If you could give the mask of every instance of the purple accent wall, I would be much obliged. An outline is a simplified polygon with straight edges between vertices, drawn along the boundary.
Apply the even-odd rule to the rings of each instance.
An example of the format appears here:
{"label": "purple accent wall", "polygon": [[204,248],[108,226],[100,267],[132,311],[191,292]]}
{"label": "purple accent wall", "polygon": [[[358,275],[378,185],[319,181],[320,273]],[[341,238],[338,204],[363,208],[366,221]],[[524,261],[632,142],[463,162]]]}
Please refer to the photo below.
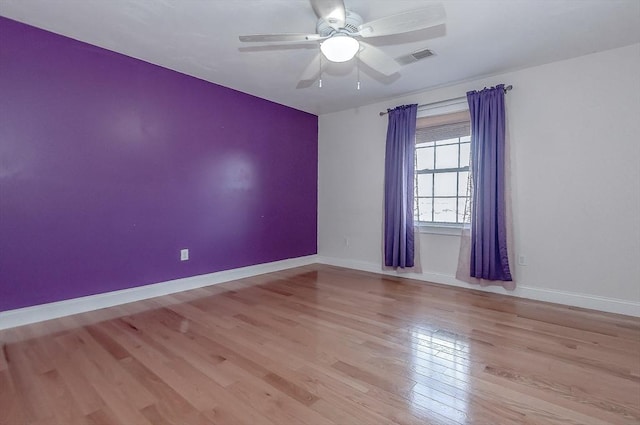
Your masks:
{"label": "purple accent wall", "polygon": [[[316,253],[317,171],[317,116],[293,109],[0,17],[0,311],[23,307]],[[190,249],[190,261],[179,262],[179,249]]]}

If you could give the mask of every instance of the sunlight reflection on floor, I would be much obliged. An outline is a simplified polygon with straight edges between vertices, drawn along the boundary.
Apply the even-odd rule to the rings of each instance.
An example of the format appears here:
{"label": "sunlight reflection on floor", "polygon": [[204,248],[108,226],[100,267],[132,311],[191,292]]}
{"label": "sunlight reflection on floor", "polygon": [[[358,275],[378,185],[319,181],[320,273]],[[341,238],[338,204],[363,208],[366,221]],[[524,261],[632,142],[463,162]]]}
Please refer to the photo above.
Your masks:
{"label": "sunlight reflection on floor", "polygon": [[425,410],[454,421],[462,423],[466,422],[467,418],[469,390],[469,344],[456,334],[440,330],[436,331],[427,331],[423,329],[415,329],[411,331],[412,357],[412,378],[416,383],[412,390],[411,396],[411,409],[420,416],[426,415]]}

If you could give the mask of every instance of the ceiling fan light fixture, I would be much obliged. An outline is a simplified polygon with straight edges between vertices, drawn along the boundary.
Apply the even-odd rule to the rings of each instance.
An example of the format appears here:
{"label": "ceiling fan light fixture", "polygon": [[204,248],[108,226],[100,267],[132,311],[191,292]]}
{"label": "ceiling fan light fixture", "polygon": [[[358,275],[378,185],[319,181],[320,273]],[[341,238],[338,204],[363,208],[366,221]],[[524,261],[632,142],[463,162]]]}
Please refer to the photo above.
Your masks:
{"label": "ceiling fan light fixture", "polygon": [[321,43],[320,48],[325,57],[332,62],[344,62],[348,61],[354,57],[360,48],[359,42],[355,39],[347,35],[338,33]]}

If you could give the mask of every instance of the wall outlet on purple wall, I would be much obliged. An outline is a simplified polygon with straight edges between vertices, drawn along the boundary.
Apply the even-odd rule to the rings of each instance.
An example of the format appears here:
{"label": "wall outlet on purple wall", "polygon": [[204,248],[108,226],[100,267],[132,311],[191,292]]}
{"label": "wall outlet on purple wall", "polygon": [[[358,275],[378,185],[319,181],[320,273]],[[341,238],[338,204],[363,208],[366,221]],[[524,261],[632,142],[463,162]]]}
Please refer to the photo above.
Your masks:
{"label": "wall outlet on purple wall", "polygon": [[180,259],[181,261],[185,261],[189,260],[189,250],[187,249],[181,249],[180,252]]}

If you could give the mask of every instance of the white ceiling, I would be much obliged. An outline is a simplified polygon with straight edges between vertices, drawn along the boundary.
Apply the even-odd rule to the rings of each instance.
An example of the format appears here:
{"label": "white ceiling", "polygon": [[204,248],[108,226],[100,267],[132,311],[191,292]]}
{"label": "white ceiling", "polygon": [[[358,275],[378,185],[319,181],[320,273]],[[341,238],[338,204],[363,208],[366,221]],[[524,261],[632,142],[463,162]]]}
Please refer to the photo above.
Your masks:
{"label": "white ceiling", "polygon": [[[323,76],[323,87],[296,88],[300,75],[317,52],[317,45],[292,45],[277,49],[238,42],[238,36],[243,34],[289,32],[314,33],[316,19],[308,0],[0,0],[0,15],[20,21],[152,63],[318,115],[371,103],[387,98],[474,78],[537,65],[640,42],[640,0],[442,0],[447,14],[446,36],[422,41],[427,32],[367,40],[395,58],[423,48],[431,48],[437,55],[403,67],[400,74],[385,78],[361,67],[361,90],[356,90],[357,73],[354,60],[344,64],[332,64]],[[425,6],[434,2],[422,0],[345,0],[346,7],[358,13],[367,21]]]}

